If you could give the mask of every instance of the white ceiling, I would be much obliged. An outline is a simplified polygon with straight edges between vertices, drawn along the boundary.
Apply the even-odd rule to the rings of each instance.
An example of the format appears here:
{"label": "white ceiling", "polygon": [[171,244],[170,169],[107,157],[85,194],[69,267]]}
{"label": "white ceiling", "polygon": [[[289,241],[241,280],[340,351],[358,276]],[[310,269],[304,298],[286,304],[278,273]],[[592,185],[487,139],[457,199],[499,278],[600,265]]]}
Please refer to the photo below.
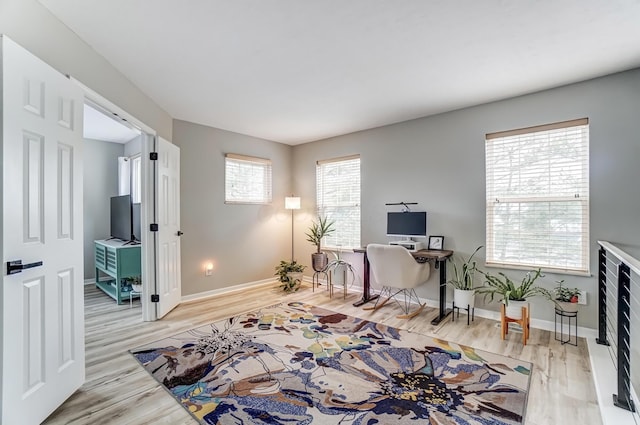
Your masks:
{"label": "white ceiling", "polygon": [[640,66],[640,0],[317,0],[182,0],[40,0],[47,8],[175,118],[290,144],[297,144],[546,89]]}
{"label": "white ceiling", "polygon": [[109,116],[102,112],[86,104],[85,103],[83,118],[83,138],[105,141],[124,144],[141,134],[141,132],[125,125],[116,117]]}

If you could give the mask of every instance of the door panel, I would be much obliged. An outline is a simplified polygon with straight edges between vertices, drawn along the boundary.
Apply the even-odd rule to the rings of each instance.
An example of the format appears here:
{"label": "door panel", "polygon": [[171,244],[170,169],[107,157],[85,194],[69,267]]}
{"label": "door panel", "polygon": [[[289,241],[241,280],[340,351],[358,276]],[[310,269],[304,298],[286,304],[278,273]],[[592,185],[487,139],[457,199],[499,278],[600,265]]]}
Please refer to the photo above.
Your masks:
{"label": "door panel", "polygon": [[83,96],[81,90],[61,74],[4,36],[1,37],[2,79],[3,102],[1,112],[2,127],[3,207],[2,227],[3,241],[3,268],[8,261],[22,260],[23,264],[42,262],[40,266],[25,269],[15,274],[3,274],[2,291],[2,424],[39,424],[84,382],[84,318],[82,238],[82,112]]}
{"label": "door panel", "polygon": [[159,229],[158,234],[158,274],[157,279],[160,298],[157,309],[157,317],[161,318],[178,305],[181,299],[180,252],[180,237],[178,233],[180,229],[180,151],[178,147],[159,137],[157,147],[158,157],[156,173],[157,191],[156,197]]}

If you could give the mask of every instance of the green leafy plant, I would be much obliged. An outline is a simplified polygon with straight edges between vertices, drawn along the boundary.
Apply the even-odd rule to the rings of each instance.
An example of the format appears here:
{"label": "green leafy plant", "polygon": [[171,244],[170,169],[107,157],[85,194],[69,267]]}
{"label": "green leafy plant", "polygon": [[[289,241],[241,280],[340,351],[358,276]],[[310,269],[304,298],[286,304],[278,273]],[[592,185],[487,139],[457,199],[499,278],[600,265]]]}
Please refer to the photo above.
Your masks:
{"label": "green leafy plant", "polygon": [[564,302],[577,303],[581,291],[577,288],[569,288],[562,286],[563,281],[560,281],[553,291],[554,295],[554,299],[557,301]]}
{"label": "green leafy plant", "polygon": [[317,249],[317,253],[321,253],[321,242],[324,237],[330,234],[335,231],[334,224],[336,223],[333,221],[329,221],[328,217],[323,217],[319,216],[317,220],[313,222],[306,234],[308,241],[315,245]]}
{"label": "green leafy plant", "polygon": [[533,284],[539,278],[543,276],[540,269],[526,272],[526,274],[518,285],[501,271],[496,275],[485,272],[480,272],[484,275],[486,285],[476,289],[476,293],[483,294],[485,300],[489,297],[489,301],[493,301],[496,296],[506,305],[511,301],[522,301],[535,296],[543,296],[551,300],[551,294],[547,289]]}
{"label": "green leafy plant", "polygon": [[286,292],[296,291],[300,288],[301,280],[299,279],[294,279],[289,276],[289,273],[299,273],[303,272],[306,266],[298,263],[295,260],[291,262],[282,260],[279,265],[275,267],[276,274],[274,275],[278,276],[281,283],[280,287]]}
{"label": "green leafy plant", "polygon": [[475,255],[483,246],[479,246],[467,259],[461,258],[458,264],[458,257],[452,261],[452,265],[453,277],[447,283],[455,289],[466,290],[474,290],[474,281],[475,273],[478,269],[476,267],[476,262],[472,260]]}

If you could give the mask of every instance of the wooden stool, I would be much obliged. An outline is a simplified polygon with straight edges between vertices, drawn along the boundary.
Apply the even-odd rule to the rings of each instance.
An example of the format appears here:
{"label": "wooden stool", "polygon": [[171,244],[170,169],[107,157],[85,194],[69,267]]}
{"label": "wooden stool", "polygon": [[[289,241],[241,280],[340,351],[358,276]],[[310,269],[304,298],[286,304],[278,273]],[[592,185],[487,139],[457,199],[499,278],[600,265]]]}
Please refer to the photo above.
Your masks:
{"label": "wooden stool", "polygon": [[504,340],[506,335],[508,332],[508,323],[513,322],[518,323],[522,328],[523,338],[523,345],[525,345],[529,337],[530,319],[529,308],[525,306],[522,307],[521,319],[514,319],[506,316],[505,312],[506,308],[504,302],[501,306],[501,339]]}

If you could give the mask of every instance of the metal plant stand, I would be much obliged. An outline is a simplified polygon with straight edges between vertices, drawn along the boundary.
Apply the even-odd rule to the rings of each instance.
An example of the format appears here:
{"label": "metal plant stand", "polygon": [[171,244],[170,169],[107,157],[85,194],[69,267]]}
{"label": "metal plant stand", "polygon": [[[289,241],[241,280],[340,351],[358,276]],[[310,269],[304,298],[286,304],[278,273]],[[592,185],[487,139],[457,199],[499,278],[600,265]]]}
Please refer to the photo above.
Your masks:
{"label": "metal plant stand", "polygon": [[[554,327],[555,333],[555,339],[563,344],[569,344],[577,347],[577,318],[578,312],[569,312],[555,308],[555,315]],[[567,334],[565,337],[565,328],[567,330]],[[573,335],[572,332],[572,320],[573,322]]]}
{"label": "metal plant stand", "polygon": [[468,304],[466,308],[458,306],[453,301],[452,308],[453,313],[452,316],[452,322],[455,321],[455,314],[457,310],[458,319],[460,314],[460,309],[465,310],[467,313],[467,325],[470,325],[470,320],[474,322],[474,317],[475,307],[472,307]]}

